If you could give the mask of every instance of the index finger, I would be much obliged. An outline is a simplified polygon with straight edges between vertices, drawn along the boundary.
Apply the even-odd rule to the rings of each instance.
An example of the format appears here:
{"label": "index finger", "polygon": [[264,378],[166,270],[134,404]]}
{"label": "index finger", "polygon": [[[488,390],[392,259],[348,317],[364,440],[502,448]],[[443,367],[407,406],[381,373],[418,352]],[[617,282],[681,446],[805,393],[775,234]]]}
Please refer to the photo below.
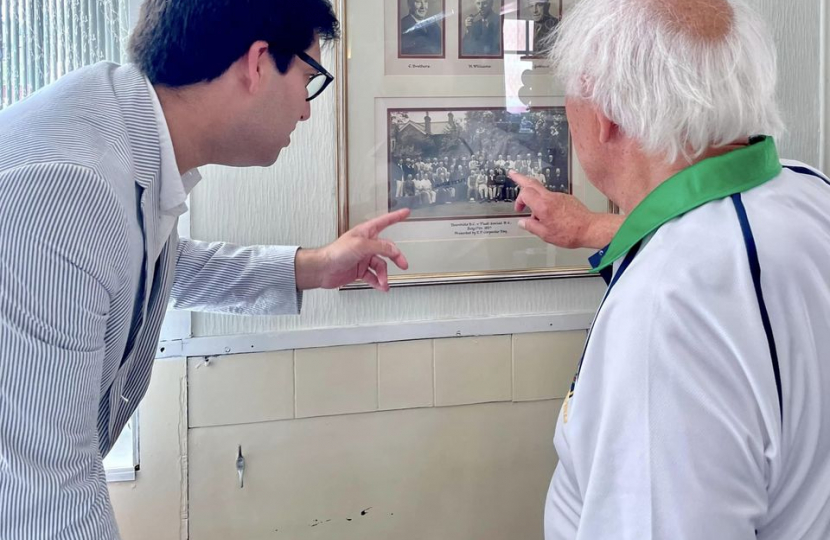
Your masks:
{"label": "index finger", "polygon": [[408,262],[406,258],[397,246],[391,240],[379,239],[361,239],[359,246],[361,256],[366,257],[375,257],[379,255],[387,258],[391,260],[400,268],[404,270],[408,269]]}
{"label": "index finger", "polygon": [[520,186],[522,188],[515,202],[515,207],[516,211],[523,211],[525,206],[530,207],[531,211],[540,203],[544,195],[538,191],[531,184],[526,186]]}
{"label": "index finger", "polygon": [[356,228],[364,229],[369,236],[376,236],[385,229],[390,226],[405,220],[410,214],[410,209],[406,208],[380,216],[365,222],[357,227]]}
{"label": "index finger", "polygon": [[508,171],[508,176],[518,185],[522,188],[527,189],[532,189],[538,193],[542,193],[545,189],[539,181],[535,179],[530,178],[519,173],[514,170]]}

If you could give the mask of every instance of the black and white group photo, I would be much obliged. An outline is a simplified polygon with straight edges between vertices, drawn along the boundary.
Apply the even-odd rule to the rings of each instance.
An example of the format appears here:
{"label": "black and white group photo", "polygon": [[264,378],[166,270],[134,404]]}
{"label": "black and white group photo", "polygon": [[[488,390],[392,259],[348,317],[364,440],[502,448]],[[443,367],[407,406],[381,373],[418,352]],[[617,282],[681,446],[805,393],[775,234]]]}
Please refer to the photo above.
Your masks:
{"label": "black and white group photo", "polygon": [[570,193],[570,148],[567,122],[564,107],[540,107],[517,113],[501,108],[429,109],[388,109],[388,159],[389,211],[406,208],[412,209],[411,219],[451,219],[516,215],[513,204],[520,190],[507,174],[511,169],[536,179],[551,191]]}

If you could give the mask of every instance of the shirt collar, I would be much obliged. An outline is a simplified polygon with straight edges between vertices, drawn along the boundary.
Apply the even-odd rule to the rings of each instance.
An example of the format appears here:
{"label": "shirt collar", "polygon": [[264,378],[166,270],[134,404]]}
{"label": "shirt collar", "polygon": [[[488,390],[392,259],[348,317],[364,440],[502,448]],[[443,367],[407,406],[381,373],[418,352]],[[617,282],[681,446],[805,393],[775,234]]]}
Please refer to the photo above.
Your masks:
{"label": "shirt collar", "polygon": [[628,216],[608,247],[597,255],[602,258],[593,267],[592,272],[599,273],[613,264],[638,242],[654,232],[667,222],[709,202],[747,191],[776,177],[782,169],[773,137],[764,136],[757,139],[747,146],[716,157],[706,159],[679,172],[651,191]]}
{"label": "shirt collar", "polygon": [[183,175],[179,174],[174,148],[164,113],[157,94],[152,84],[147,80],[149,91],[153,104],[155,115],[157,121],[161,154],[160,197],[160,209],[163,214],[175,216],[179,216],[187,211],[186,200],[190,192],[202,178],[197,168],[187,172]]}

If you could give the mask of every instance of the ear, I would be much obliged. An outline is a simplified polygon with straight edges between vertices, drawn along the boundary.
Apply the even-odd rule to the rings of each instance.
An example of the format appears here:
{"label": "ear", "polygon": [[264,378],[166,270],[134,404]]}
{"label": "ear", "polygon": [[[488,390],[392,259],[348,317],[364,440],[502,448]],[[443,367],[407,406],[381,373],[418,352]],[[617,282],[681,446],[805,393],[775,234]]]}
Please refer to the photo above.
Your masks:
{"label": "ear", "polygon": [[618,134],[618,126],[600,111],[596,110],[596,118],[598,126],[599,142],[603,144],[607,143]]}
{"label": "ear", "polygon": [[263,75],[266,64],[270,59],[268,53],[269,48],[267,42],[261,40],[253,43],[249,48],[245,55],[239,60],[241,74],[245,85],[250,93],[256,93],[263,84]]}

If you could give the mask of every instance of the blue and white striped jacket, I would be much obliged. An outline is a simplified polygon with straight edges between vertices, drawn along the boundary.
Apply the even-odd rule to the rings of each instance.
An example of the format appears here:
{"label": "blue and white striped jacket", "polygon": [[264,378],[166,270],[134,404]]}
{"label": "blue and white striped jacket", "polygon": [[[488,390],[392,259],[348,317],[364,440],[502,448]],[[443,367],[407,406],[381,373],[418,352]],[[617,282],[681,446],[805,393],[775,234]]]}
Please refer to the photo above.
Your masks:
{"label": "blue and white striped jacket", "polygon": [[181,239],[173,233],[157,260],[148,260],[159,217],[160,144],[157,123],[145,78],[135,67],[100,64],[77,71],[0,114],[0,540],[57,539],[118,539],[118,534],[109,500],[102,461],[147,389],[162,319],[171,297],[176,308],[252,314],[298,313],[301,301],[294,280],[294,248],[260,246],[247,248]]}

